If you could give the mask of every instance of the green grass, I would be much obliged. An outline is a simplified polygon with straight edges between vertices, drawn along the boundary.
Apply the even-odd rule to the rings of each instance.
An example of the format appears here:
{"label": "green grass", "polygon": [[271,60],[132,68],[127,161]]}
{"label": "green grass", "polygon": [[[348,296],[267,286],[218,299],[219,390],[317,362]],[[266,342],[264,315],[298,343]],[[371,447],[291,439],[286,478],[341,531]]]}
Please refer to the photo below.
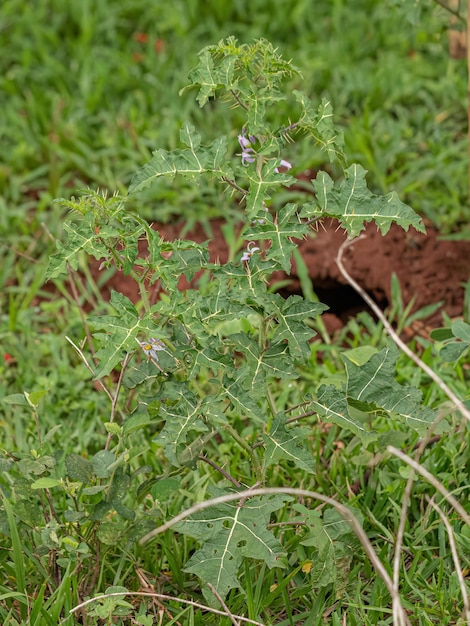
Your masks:
{"label": "green grass", "polygon": [[[170,531],[143,549],[136,541],[148,528],[143,520],[150,510],[154,526],[208,495],[208,485],[220,482],[219,473],[204,463],[197,483],[189,470],[175,482],[151,481],[167,472],[161,450],[152,442],[153,426],[129,434],[131,476],[124,504],[138,514],[135,528],[121,516],[109,514],[104,521],[80,524],[69,512],[80,513],[78,486],[71,483],[44,490],[29,487],[45,473],[57,479],[66,476],[65,457],[73,453],[88,460],[105,446],[111,404],[65,339],[66,335],[79,344],[83,336],[82,318],[65,282],[57,281],[50,290],[43,282],[47,261],[67,215],[54,198],[69,196],[88,186],[124,192],[134,171],[148,159],[152,149],[177,147],[180,123],[189,118],[207,139],[233,128],[238,114],[221,105],[211,117],[195,106],[192,93],[177,97],[200,48],[233,33],[242,42],[264,35],[303,71],[302,89],[319,100],[323,95],[331,99],[351,159],[368,169],[371,188],[380,193],[392,190],[445,232],[468,220],[466,141],[466,70],[463,62],[449,59],[446,50],[447,19],[443,11],[424,8],[422,22],[413,27],[398,7],[382,1],[241,0],[233,3],[217,0],[66,2],[59,0],[38,0],[29,12],[20,0],[3,0],[0,9],[0,199],[0,463],[3,506],[0,510],[0,621],[6,625],[132,624],[128,616],[109,617],[97,604],[87,608],[79,619],[68,614],[80,602],[118,585],[135,592],[151,589],[175,597],[156,605],[148,598],[128,596],[136,623],[159,623],[161,606],[165,608],[163,624],[231,624],[230,619],[178,603],[178,598],[207,604],[197,579],[182,570],[197,546],[194,540]],[[232,612],[263,623],[283,625],[391,625],[390,595],[359,547],[337,581],[320,587],[302,565],[317,558],[314,547],[301,545],[296,528],[286,526],[281,537],[290,554],[285,567],[269,570],[253,561],[241,574],[246,596],[232,590],[226,601]],[[405,444],[409,454],[416,441],[397,424],[382,423],[379,443],[366,449],[356,438],[334,426],[326,428],[311,416],[309,444],[321,469],[301,485],[347,502],[363,515],[364,527],[378,555],[390,571],[408,468],[385,451],[388,444]],[[424,498],[435,492],[424,480],[416,479],[405,531],[400,593],[413,624],[457,625],[462,606],[461,595],[443,524]],[[237,213],[228,196],[222,198],[213,182],[199,190],[182,181],[147,193],[129,206],[152,220],[196,222]],[[468,507],[468,431],[449,413],[447,434],[426,448],[420,462]],[[310,368],[304,374],[303,389],[278,389],[276,404],[289,407],[320,382],[332,382],[342,366],[339,343],[315,345]],[[351,347],[384,344],[383,329],[365,313],[346,327],[338,342]],[[462,397],[468,396],[467,366],[441,363],[428,341],[415,346]],[[224,440],[220,445],[226,471],[252,484],[252,460]],[[421,387],[427,404],[438,405],[444,400],[423,374],[402,357],[397,377]],[[451,521],[464,572],[470,567],[470,532],[440,496],[437,500]],[[293,467],[281,464],[267,476],[273,484],[296,485],[299,479]],[[321,153],[306,151],[296,156],[298,171],[323,165]],[[38,441],[35,413],[18,395],[46,391],[36,410],[42,442]],[[87,282],[100,313],[108,311],[98,286]],[[396,322],[406,325],[406,313],[397,303]],[[275,522],[289,521],[285,510]],[[289,102],[279,116],[289,117]],[[85,500],[92,510],[93,492]]]}

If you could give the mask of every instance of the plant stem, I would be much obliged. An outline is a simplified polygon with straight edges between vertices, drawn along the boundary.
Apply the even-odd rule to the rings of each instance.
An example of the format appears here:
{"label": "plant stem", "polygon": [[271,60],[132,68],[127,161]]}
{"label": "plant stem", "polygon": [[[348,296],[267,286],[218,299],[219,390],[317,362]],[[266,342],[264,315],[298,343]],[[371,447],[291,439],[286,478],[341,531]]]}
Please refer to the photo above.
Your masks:
{"label": "plant stem", "polygon": [[451,14],[456,18],[461,21],[465,24],[467,21],[464,15],[463,16],[459,9],[455,9],[448,5],[447,3],[442,0],[434,0],[436,4],[437,4],[443,8]]}
{"label": "plant stem", "polygon": [[234,485],[237,488],[241,488],[242,485],[234,478],[230,474],[224,470],[212,460],[202,455],[198,455],[198,459],[207,463],[215,469]]}

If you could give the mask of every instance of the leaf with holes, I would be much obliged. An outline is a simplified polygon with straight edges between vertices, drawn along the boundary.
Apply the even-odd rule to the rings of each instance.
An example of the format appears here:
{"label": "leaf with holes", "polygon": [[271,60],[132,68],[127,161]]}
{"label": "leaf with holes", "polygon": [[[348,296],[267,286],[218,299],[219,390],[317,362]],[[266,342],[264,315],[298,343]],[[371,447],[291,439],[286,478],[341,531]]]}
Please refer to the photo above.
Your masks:
{"label": "leaf with holes", "polygon": [[[238,573],[243,557],[260,560],[269,567],[284,567],[285,553],[279,541],[267,527],[271,520],[271,514],[284,506],[292,498],[281,495],[248,498],[243,503],[231,502],[217,505],[196,513],[189,518],[174,525],[175,530],[198,540],[202,545],[186,564],[185,571],[196,574],[204,583],[211,583],[220,596],[224,599],[231,588],[240,588],[241,584],[238,578]],[[225,495],[226,491],[218,490],[213,495]],[[206,594],[212,603],[211,594]]]}

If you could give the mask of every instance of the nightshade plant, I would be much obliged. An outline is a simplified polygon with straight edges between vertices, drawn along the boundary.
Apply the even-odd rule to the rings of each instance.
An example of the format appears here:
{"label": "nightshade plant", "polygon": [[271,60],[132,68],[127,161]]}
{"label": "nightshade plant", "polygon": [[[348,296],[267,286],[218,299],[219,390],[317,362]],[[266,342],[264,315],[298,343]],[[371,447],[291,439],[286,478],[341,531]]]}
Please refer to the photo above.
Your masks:
{"label": "nightshade plant", "polygon": [[[312,322],[328,307],[297,295],[285,298],[269,289],[269,277],[279,269],[290,275],[293,253],[300,239],[311,236],[316,221],[333,217],[352,239],[372,220],[384,235],[393,223],[423,231],[421,219],[393,193],[378,197],[367,189],[365,169],[356,164],[348,165],[341,133],[334,127],[332,105],[324,98],[317,106],[298,89],[286,95],[286,84],[302,78],[299,70],[263,39],[243,46],[232,37],[201,50],[198,65],[190,72],[188,89],[195,89],[200,108],[222,96],[238,109],[245,121],[232,134],[205,144],[192,124],[184,124],[180,134],[181,147],[171,151],[157,149],[149,162],[137,171],[128,188],[131,196],[165,178],[183,176],[197,183],[203,176],[219,180],[222,192],[231,190],[239,204],[244,250],[234,262],[210,262],[207,245],[187,240],[166,241],[145,220],[126,210],[125,198],[90,192],[76,200],[62,201],[77,216],[65,225],[68,237],[50,261],[49,279],[77,269],[83,252],[137,280],[142,300],[137,305],[115,290],[111,297],[112,315],[92,315],[86,320],[96,347],[88,358],[84,346],[74,346],[99,380],[118,377],[107,446],[90,460],[74,455],[67,459],[68,478],[82,497],[80,512],[70,511],[69,520],[84,526],[103,522],[113,510],[128,523],[132,537],[141,538],[161,522],[162,485],[190,472],[197,473],[208,458],[215,472],[207,493],[218,496],[256,486],[277,486],[275,470],[285,463],[296,465],[300,483],[314,485],[316,469],[308,416],[346,428],[366,446],[378,439],[374,421],[392,418],[423,434],[436,417],[434,411],[423,406],[419,390],[396,383],[394,372],[398,351],[392,343],[380,351],[343,353],[344,373],[339,372],[336,382],[311,389],[304,374],[315,365],[311,358]],[[242,589],[241,566],[246,559],[260,560],[269,568],[287,567],[287,553],[280,534],[269,525],[276,513],[303,529],[298,539],[313,564],[312,577],[317,587],[333,583],[339,594],[357,542],[351,529],[332,508],[322,515],[293,501],[291,496],[269,494],[216,505],[179,522],[174,529],[197,540],[198,547],[184,567],[201,579],[208,602],[215,602],[209,583],[222,599],[234,588]],[[336,183],[325,170],[313,180],[313,201],[277,204],[275,195],[296,181],[294,140],[308,141],[343,173]],[[129,461],[130,438],[141,430],[164,453],[163,474]],[[240,448],[240,475],[225,472],[224,444],[229,440]],[[133,511],[124,502],[132,481],[137,485],[139,475],[147,477],[136,486],[143,506]],[[295,120],[273,125],[285,105],[297,111]],[[191,287],[178,289],[183,275]],[[160,295],[155,303],[149,295],[157,290]]]}

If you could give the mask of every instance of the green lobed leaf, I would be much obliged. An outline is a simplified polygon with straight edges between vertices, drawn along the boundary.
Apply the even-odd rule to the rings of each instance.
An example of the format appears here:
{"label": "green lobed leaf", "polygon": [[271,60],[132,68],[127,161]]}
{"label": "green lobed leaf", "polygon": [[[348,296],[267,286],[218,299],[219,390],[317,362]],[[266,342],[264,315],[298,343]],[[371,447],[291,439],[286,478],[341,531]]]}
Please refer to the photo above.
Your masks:
{"label": "green lobed leaf", "polygon": [[268,277],[277,269],[277,264],[272,261],[262,261],[258,257],[254,256],[250,261],[248,269],[242,264],[227,263],[218,270],[213,272],[214,279],[228,280],[227,289],[229,290],[231,301],[250,305],[251,306],[264,308],[269,305],[272,295],[268,293],[267,286]]}
{"label": "green lobed leaf", "polygon": [[234,351],[242,353],[244,357],[243,364],[236,369],[235,380],[241,384],[244,390],[249,391],[252,398],[265,397],[265,391],[266,381],[273,378],[282,379],[296,376],[296,372],[294,362],[288,351],[288,346],[283,342],[268,346],[263,350],[259,347],[259,343],[244,333],[239,333],[230,336],[228,344],[232,346]]}
{"label": "green lobed leaf", "polygon": [[262,424],[266,421],[264,416],[262,413],[260,408],[251,396],[249,392],[245,390],[237,380],[233,381],[229,377],[225,375],[222,382],[223,387],[226,394],[231,403],[237,410],[241,418],[249,418],[253,419],[255,423]]}
{"label": "green lobed leaf", "polygon": [[302,239],[308,233],[309,229],[308,225],[300,221],[297,215],[297,205],[290,203],[281,209],[275,217],[267,213],[264,219],[252,226],[244,235],[245,239],[258,240],[271,240],[271,246],[267,253],[267,258],[276,261],[288,275],[291,273],[291,262],[293,250],[297,248],[297,244],[290,238]]}
{"label": "green lobed leaf", "polygon": [[323,216],[337,217],[351,238],[357,236],[364,228],[365,222],[374,221],[384,236],[388,231],[392,223],[396,223],[406,230],[411,226],[420,232],[425,232],[421,218],[408,206],[399,200],[395,192],[382,196],[376,196],[368,189],[365,176],[367,172],[359,164],[352,164],[345,172],[345,179],[335,188],[333,181],[327,173],[323,171],[318,173],[317,177],[312,183],[315,189],[317,200],[317,206],[307,204],[303,206],[301,216],[309,218]]}
{"label": "green lobed leaf", "polygon": [[356,434],[365,444],[377,438],[377,434],[371,432],[355,417],[351,416],[345,391],[337,388],[333,385],[322,385],[317,392],[317,398],[311,402],[308,408],[316,411],[322,417],[331,422]]}
{"label": "green lobed leaf", "polygon": [[84,252],[92,256],[97,260],[107,255],[106,248],[98,239],[94,230],[94,217],[90,212],[79,222],[70,223],[64,222],[64,229],[67,234],[67,243],[63,244],[59,241],[57,241],[58,252],[50,257],[50,261],[46,274],[46,279],[56,278],[62,274],[68,274],[68,265],[75,271],[78,266],[78,262],[80,253]]}
{"label": "green lobed leaf", "polygon": [[245,209],[248,220],[262,219],[266,219],[266,213],[265,206],[270,197],[269,194],[273,188],[283,186],[290,186],[295,180],[292,176],[286,173],[280,173],[275,171],[279,164],[280,159],[269,159],[260,169],[257,163],[252,164],[240,171],[248,180],[248,193],[245,197]]}
{"label": "green lobed leaf", "polygon": [[95,374],[95,378],[99,378],[109,374],[115,366],[121,362],[127,352],[134,351],[137,346],[136,340],[138,335],[151,336],[158,330],[149,314],[140,318],[135,307],[129,299],[119,292],[112,291],[110,302],[117,314],[112,316],[91,316],[88,323],[96,329],[103,329],[104,332],[96,332],[92,334],[101,341],[101,346],[95,355],[98,364]]}
{"label": "green lobed leaf", "polygon": [[163,176],[172,176],[179,174],[192,178],[204,173],[212,172],[220,176],[226,175],[230,176],[231,172],[224,168],[225,157],[227,150],[227,141],[225,137],[218,138],[210,145],[206,147],[200,146],[200,136],[192,125],[186,124],[180,133],[181,141],[188,147],[184,149],[176,149],[170,152],[160,149],[154,152],[151,160],[134,174],[127,193],[131,194],[141,191]]}
{"label": "green lobed leaf", "polygon": [[[313,586],[322,587],[333,584],[335,588],[335,593],[337,597],[341,594],[347,582],[352,559],[360,545],[359,541],[346,520],[335,509],[326,509],[322,517],[317,511],[311,511],[302,506],[296,505],[297,509],[303,513],[298,520],[303,520],[309,531],[300,545],[313,547],[312,561],[313,565],[310,575]],[[358,511],[351,511],[351,516],[358,517]]]}
{"label": "green lobed leaf", "polygon": [[295,466],[309,473],[314,473],[315,471],[313,455],[307,450],[303,442],[307,439],[308,431],[306,428],[293,427],[287,428],[285,424],[286,418],[285,414],[281,413],[274,417],[269,434],[263,434],[262,436],[265,443],[265,450],[264,463],[266,467],[276,464],[283,459],[295,464]]}
{"label": "green lobed leaf", "polygon": [[162,373],[151,360],[145,360],[139,363],[133,363],[132,361],[126,369],[123,379],[123,386],[131,390],[145,381],[151,382],[153,379],[157,379],[162,376]]}
{"label": "green lobed leaf", "polygon": [[[205,583],[211,583],[223,599],[231,589],[242,587],[238,578],[238,571],[243,557],[260,560],[270,568],[284,566],[283,561],[285,554],[279,541],[267,527],[271,520],[271,514],[283,507],[285,503],[292,499],[287,496],[277,495],[250,498],[244,501],[242,505],[236,502],[225,503],[206,509],[175,525],[175,530],[198,540],[202,545],[185,565],[185,571],[196,574]],[[226,492],[219,491],[214,495],[221,495]]]}
{"label": "green lobed leaf", "polygon": [[277,343],[283,341],[287,341],[291,356],[295,359],[306,359],[310,353],[310,348],[308,342],[316,333],[304,324],[304,320],[310,318],[315,318],[329,307],[319,302],[312,302],[304,300],[301,296],[295,295],[284,299],[279,296],[275,297],[271,295],[272,301],[271,306],[269,311],[275,318],[277,325],[272,339]]}
{"label": "green lobed leaf", "polygon": [[335,128],[333,122],[333,109],[331,103],[327,100],[324,97],[316,110],[311,101],[306,95],[294,89],[294,96],[303,109],[296,127],[313,137],[315,141],[327,154],[330,161],[339,160],[344,166],[346,163],[346,157],[344,151],[344,141],[343,132]]}
{"label": "green lobed leaf", "polygon": [[247,111],[248,122],[247,126],[251,134],[265,134],[268,129],[265,119],[265,108],[286,97],[284,92],[281,88],[282,84],[287,78],[295,76],[301,77],[299,70],[293,66],[292,62],[284,60],[272,43],[262,37],[249,44],[238,45],[235,37],[228,37],[217,44],[205,47],[199,54],[199,65],[189,73],[190,84],[181,91],[198,86],[197,102],[203,107],[209,99],[215,97],[220,89],[229,93],[237,104],[241,103]]}
{"label": "green lobed leaf", "polygon": [[422,405],[422,392],[415,387],[400,385],[395,379],[395,365],[400,352],[392,342],[387,347],[371,357],[368,361],[359,366],[348,359],[347,355],[343,356],[347,374],[347,397],[357,401],[367,403],[372,406],[400,416],[405,419],[406,424],[423,435],[435,419],[437,415],[436,411]]}
{"label": "green lobed leaf", "polygon": [[206,433],[209,429],[203,420],[202,409],[202,402],[183,384],[170,382],[166,384],[160,398],[161,402],[159,413],[160,417],[165,420],[165,425],[154,441],[163,446],[166,457],[176,468],[186,464],[193,464],[194,459],[183,458],[185,451],[199,433]]}
{"label": "green lobed leaf", "polygon": [[223,87],[227,89],[232,89],[237,86],[234,82],[234,72],[236,61],[236,56],[224,56],[216,66],[209,48],[205,48],[199,54],[199,64],[189,72],[188,79],[191,84],[183,89],[180,93],[191,87],[195,86],[200,87],[196,99],[200,107],[203,107],[211,97],[215,96],[217,90]]}

